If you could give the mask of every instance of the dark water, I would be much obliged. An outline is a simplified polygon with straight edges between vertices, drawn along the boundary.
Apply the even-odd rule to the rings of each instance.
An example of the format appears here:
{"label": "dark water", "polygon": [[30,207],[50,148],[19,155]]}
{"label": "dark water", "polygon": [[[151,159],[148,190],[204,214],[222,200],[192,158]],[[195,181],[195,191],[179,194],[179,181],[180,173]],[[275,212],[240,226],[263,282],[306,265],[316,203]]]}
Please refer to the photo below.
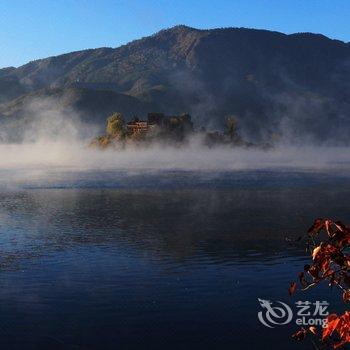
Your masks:
{"label": "dark water", "polygon": [[297,344],[289,338],[297,327],[294,323],[269,329],[258,321],[257,314],[261,309],[257,298],[283,301],[291,305],[296,300],[326,300],[330,302],[330,312],[339,308],[337,291],[331,291],[322,286],[309,292],[298,292],[291,301],[287,293],[288,286],[307,260],[302,247],[289,246],[284,240],[285,236],[296,237],[303,233],[315,217],[326,216],[349,222],[350,179],[346,175],[336,176],[330,173],[294,172],[244,172],[213,174],[179,173],[76,173],[52,172],[48,178],[39,176],[9,186],[11,174],[7,174],[7,180],[0,193],[0,349],[265,349],[269,348],[312,349],[311,343]]}

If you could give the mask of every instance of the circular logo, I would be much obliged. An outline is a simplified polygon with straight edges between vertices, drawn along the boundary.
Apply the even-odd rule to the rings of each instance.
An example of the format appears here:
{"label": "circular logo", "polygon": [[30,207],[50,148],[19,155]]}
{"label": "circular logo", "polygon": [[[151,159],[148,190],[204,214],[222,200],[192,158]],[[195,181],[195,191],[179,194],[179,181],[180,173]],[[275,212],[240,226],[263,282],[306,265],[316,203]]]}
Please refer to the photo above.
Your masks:
{"label": "circular logo", "polygon": [[264,310],[259,312],[258,313],[258,318],[261,323],[265,326],[273,329],[275,325],[284,325],[289,323],[292,319],[293,313],[290,307],[286,304],[280,301],[271,302],[271,301],[258,298],[259,303]]}

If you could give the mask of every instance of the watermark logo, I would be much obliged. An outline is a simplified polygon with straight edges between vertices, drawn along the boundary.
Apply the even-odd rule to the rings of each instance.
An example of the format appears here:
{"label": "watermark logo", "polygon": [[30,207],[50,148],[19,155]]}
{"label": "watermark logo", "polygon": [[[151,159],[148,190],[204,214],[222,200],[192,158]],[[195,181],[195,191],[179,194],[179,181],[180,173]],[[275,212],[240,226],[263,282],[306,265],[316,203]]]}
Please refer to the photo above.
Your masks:
{"label": "watermark logo", "polygon": [[281,301],[273,301],[257,298],[262,309],[262,310],[258,312],[258,319],[265,327],[273,328],[277,326],[285,325],[292,322],[294,314],[295,316],[294,322],[299,326],[320,326],[325,327],[327,323],[327,317],[330,313],[327,311],[329,304],[327,301],[317,301],[313,302],[307,301],[297,301],[294,305],[297,310],[293,312],[292,307]]}
{"label": "watermark logo", "polygon": [[258,318],[261,323],[267,327],[272,328],[277,325],[283,325],[287,324],[291,321],[293,317],[293,313],[291,308],[287,304],[280,301],[272,302],[271,301],[258,298],[260,304],[263,309],[263,311],[258,312]]}

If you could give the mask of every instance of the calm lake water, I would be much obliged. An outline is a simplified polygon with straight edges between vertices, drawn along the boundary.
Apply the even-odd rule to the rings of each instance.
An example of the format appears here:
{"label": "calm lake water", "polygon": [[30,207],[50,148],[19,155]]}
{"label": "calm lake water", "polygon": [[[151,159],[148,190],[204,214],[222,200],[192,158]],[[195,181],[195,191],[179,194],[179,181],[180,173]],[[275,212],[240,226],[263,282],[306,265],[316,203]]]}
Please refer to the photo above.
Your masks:
{"label": "calm lake water", "polygon": [[213,173],[174,172],[156,173],[105,172],[101,173],[71,172],[32,173],[29,177],[2,171],[0,191],[0,349],[290,349],[312,349],[311,343],[297,343],[289,337],[298,328],[293,320],[290,324],[268,329],[260,323],[257,316],[261,308],[257,298],[282,301],[292,306],[296,300],[325,300],[330,303],[329,312],[339,309],[338,292],[322,287],[306,292],[297,292],[293,299],[288,298],[287,287],[308,260],[302,246],[292,247],[285,242],[285,236],[297,237],[305,231],[317,216],[331,217],[349,223],[350,178],[345,174],[281,171]]}

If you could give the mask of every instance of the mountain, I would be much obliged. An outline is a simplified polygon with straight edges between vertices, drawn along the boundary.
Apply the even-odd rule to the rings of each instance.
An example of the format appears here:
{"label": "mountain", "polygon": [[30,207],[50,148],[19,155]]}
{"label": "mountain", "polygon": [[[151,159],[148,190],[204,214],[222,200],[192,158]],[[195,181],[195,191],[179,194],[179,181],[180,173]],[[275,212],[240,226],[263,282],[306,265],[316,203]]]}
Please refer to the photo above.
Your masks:
{"label": "mountain", "polygon": [[239,122],[241,133],[249,139],[256,140],[285,137],[296,142],[300,140],[321,141],[340,143],[347,142],[350,129],[350,45],[318,34],[302,33],[288,35],[272,31],[238,28],[200,30],[184,26],[176,26],[114,49],[103,48],[80,51],[34,61],[17,68],[10,67],[0,70],[0,120],[6,120],[23,116],[27,104],[34,99],[45,97],[58,100],[58,105],[71,108],[84,115],[87,121],[99,123],[113,110],[124,112],[129,119],[132,114],[142,114],[148,111],[163,111],[169,114],[187,112],[191,113],[196,126],[205,126],[209,128],[222,128],[226,115],[235,115]]}
{"label": "mountain", "polygon": [[100,123],[104,123],[106,118],[100,114],[107,115],[113,113],[116,109],[125,114],[130,113],[135,116],[144,112],[151,108],[149,104],[141,102],[137,98],[123,94],[119,94],[113,91],[103,90],[92,90],[74,87],[68,87],[66,88],[46,88],[37,90],[23,95],[7,103],[0,106],[0,111],[3,117],[11,117],[12,119],[26,115],[30,115],[35,109],[39,109],[38,105],[43,104],[47,108],[54,110],[60,110],[68,112],[76,112],[84,122],[91,123],[95,122]]}

